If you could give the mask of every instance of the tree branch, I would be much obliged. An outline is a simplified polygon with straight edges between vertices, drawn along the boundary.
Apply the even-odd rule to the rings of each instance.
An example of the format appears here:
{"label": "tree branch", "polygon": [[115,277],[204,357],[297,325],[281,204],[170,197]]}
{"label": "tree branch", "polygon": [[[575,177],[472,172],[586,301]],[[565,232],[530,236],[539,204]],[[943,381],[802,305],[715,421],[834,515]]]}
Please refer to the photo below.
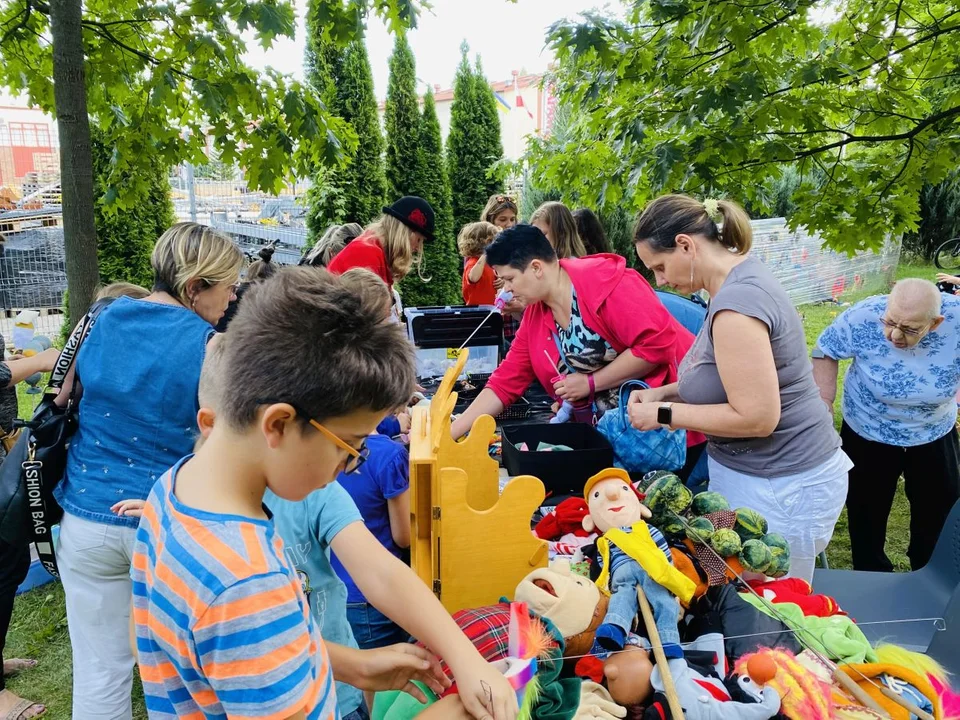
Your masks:
{"label": "tree branch", "polygon": [[[101,23],[93,21],[83,20],[82,24],[124,50],[140,58],[149,64],[155,67],[161,65],[163,61],[146,52],[137,49],[125,43],[114,36],[112,32]],[[196,77],[171,65],[170,71],[177,75],[195,81],[199,81]]]}
{"label": "tree branch", "polygon": [[25,1],[24,9],[12,18],[10,22],[22,16],[22,20],[5,32],[0,41],[0,46],[5,45],[9,38],[27,26],[31,15],[32,7],[30,0]]}

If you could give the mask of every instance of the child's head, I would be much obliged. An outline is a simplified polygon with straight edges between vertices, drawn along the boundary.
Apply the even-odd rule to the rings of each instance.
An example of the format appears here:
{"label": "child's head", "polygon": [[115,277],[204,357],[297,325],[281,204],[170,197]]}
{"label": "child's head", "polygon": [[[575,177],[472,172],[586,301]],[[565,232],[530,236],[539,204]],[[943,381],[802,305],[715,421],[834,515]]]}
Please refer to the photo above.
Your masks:
{"label": "child's head", "polygon": [[127,282],[115,282],[99,288],[96,293],[95,300],[101,300],[109,298],[115,299],[124,296],[136,299],[142,299],[150,296],[150,291],[138,285]]}
{"label": "child's head", "polygon": [[461,229],[458,238],[458,248],[462,256],[466,258],[473,257],[478,257],[483,254],[484,250],[494,239],[501,229],[490,222],[481,221],[468,224]]}
{"label": "child's head", "polygon": [[221,385],[223,347],[226,341],[226,336],[222,334],[216,334],[207,344],[199,381],[198,394],[199,409],[197,419],[200,435],[194,447],[194,453],[209,435],[212,430],[219,405],[219,392]]}
{"label": "child's head", "polygon": [[378,315],[383,318],[389,318],[394,299],[389,287],[381,278],[371,271],[365,268],[353,268],[346,271],[340,276],[340,280],[343,285],[360,296],[363,304],[363,313],[368,311],[374,315]]}
{"label": "child's head", "polygon": [[217,422],[210,441],[220,433],[241,437],[245,447],[252,448],[268,486],[280,497],[294,501],[331,482],[340,471],[354,469],[363,456],[363,442],[389,411],[406,403],[415,388],[414,354],[401,326],[387,322],[350,283],[315,267],[291,267],[280,270],[269,282],[251,284],[224,339],[216,381],[221,389],[216,400]]}
{"label": "child's head", "polygon": [[491,223],[502,229],[506,229],[512,227],[517,224],[519,212],[516,201],[508,195],[500,194],[490,196],[481,216],[481,220]]}
{"label": "child's head", "polygon": [[541,205],[531,216],[530,223],[540,229],[554,248],[559,258],[576,258],[586,256],[586,251],[577,231],[577,225],[571,212],[563,203],[550,201]]}
{"label": "child's head", "polygon": [[246,280],[249,282],[266,279],[272,276],[278,270],[278,265],[272,262],[272,258],[275,252],[275,248],[268,246],[261,249],[258,253],[258,259],[251,263],[246,272]]}

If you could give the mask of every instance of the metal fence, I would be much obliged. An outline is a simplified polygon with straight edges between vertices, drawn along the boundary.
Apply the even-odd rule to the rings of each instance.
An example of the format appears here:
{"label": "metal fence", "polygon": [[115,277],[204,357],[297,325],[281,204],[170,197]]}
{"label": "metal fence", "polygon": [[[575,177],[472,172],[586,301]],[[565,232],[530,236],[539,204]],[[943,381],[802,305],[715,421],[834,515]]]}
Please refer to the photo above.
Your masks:
{"label": "metal fence", "polygon": [[[820,236],[790,231],[783,219],[754,221],[754,254],[766,263],[782,283],[795,305],[834,300],[851,291],[885,291],[894,280],[900,253],[900,240],[888,239],[880,252],[850,256],[822,249]],[[5,241],[0,246],[0,327],[6,342],[10,342],[14,317],[20,309],[38,309],[42,316],[36,321],[37,332],[50,336],[58,336],[62,322],[61,311],[66,284],[62,228],[42,226],[51,222],[49,212],[41,219],[11,221],[9,213],[0,212],[0,223]],[[296,264],[303,253],[307,237],[300,198],[292,195],[272,198],[248,193],[245,198],[213,194],[206,197],[218,199],[199,204],[196,219],[230,235],[252,259],[263,246],[272,244],[275,248],[273,259],[280,264]],[[176,201],[179,218],[188,219],[190,214],[180,201]]]}

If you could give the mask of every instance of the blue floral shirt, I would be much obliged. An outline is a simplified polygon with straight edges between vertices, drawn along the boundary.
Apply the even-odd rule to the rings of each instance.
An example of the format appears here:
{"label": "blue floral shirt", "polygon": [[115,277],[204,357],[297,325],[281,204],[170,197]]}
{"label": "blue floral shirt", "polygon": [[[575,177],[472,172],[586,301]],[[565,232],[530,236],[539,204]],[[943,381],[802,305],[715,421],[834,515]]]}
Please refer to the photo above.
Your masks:
{"label": "blue floral shirt", "polygon": [[937,329],[926,336],[913,348],[900,350],[885,339],[881,320],[886,311],[888,296],[871,297],[844,311],[820,336],[816,346],[829,358],[853,360],[844,383],[842,411],[845,421],[857,434],[869,440],[900,447],[918,446],[937,440],[952,430],[957,420],[957,394],[960,389],[960,297],[943,294],[941,311],[946,319]]}

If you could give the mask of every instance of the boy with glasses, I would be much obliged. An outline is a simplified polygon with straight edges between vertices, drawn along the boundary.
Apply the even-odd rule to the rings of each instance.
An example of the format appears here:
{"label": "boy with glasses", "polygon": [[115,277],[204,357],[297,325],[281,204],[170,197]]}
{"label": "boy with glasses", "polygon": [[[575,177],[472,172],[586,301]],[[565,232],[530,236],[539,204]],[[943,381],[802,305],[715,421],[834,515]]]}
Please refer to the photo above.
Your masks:
{"label": "boy with glasses", "polygon": [[[286,268],[267,282],[252,287],[215,353],[215,409],[202,407],[197,417],[204,439],[195,454],[179,462],[153,488],[138,531],[133,565],[135,630],[140,669],[151,719],[195,714],[281,718],[340,718],[334,679],[364,690],[402,689],[419,694],[412,681],[420,681],[437,693],[447,687],[435,658],[408,645],[367,652],[322,641],[315,616],[263,501],[270,496],[295,504],[332,483],[338,472],[355,468],[363,456],[364,441],[388,411],[407,401],[414,383],[413,352],[400,327],[369,311],[359,296],[337,278],[313,268]],[[403,582],[398,570],[392,568],[383,581],[396,599],[396,618],[420,630],[429,646],[449,657],[462,678],[460,700],[473,717],[514,720],[517,699],[506,680],[480,657],[448,616],[435,617],[421,629],[416,617],[436,599],[421,582]]]}

